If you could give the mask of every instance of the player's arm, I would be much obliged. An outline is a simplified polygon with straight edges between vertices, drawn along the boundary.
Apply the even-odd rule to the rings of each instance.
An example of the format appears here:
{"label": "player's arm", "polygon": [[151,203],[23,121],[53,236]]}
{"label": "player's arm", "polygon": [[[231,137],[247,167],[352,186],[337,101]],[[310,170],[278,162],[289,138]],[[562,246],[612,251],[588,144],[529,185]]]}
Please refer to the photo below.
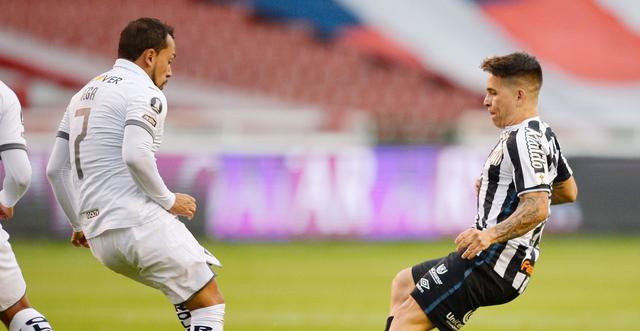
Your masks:
{"label": "player's arm", "polygon": [[573,176],[563,181],[553,183],[552,188],[551,205],[575,202],[577,198],[578,190],[576,182]]}
{"label": "player's arm", "polygon": [[577,199],[578,190],[576,182],[573,176],[572,177],[573,172],[567,160],[564,156],[560,149],[560,147],[556,139],[556,148],[558,149],[559,157],[558,155],[557,175],[552,185],[552,191],[551,204],[559,204],[573,202]]}
{"label": "player's arm", "polygon": [[549,213],[549,193],[545,191],[535,191],[520,195],[520,201],[514,213],[505,220],[495,226],[484,231],[480,231],[474,228],[467,229],[463,232],[454,240],[458,251],[462,253],[462,258],[470,259],[476,256],[480,252],[495,243],[505,242],[511,239],[519,237],[529,232],[548,217]]}
{"label": "player's arm", "polygon": [[158,171],[154,154],[152,149],[153,143],[153,138],[149,128],[145,127],[145,123],[132,122],[128,122],[132,124],[125,126],[122,154],[123,159],[138,187],[149,197],[165,209],[176,215],[183,216],[191,219],[196,211],[195,199],[185,194],[178,193],[174,194],[167,188]]}
{"label": "player's arm", "polygon": [[81,232],[82,230],[78,216],[78,202],[73,182],[73,175],[70,160],[70,153],[68,139],[68,135],[63,132],[59,132],[54,144],[46,169],[47,178],[53,190],[55,197],[69,221],[72,227],[74,232]]}
{"label": "player's arm", "polygon": [[13,215],[13,207],[25,193],[30,185],[32,170],[26,151],[21,148],[13,148],[0,152],[0,157],[2,158],[5,175],[2,188],[0,192],[0,219],[10,219]]}

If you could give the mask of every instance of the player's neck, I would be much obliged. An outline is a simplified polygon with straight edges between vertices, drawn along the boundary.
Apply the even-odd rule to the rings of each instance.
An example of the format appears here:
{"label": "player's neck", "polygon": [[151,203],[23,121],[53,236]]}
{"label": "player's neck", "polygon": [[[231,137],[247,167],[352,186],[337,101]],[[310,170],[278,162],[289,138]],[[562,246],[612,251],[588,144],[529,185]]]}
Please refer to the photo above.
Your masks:
{"label": "player's neck", "polygon": [[517,111],[517,115],[512,118],[512,120],[507,123],[506,122],[505,128],[511,127],[522,123],[528,119],[539,116],[538,111],[536,106],[533,106],[529,107],[524,107],[520,109]]}

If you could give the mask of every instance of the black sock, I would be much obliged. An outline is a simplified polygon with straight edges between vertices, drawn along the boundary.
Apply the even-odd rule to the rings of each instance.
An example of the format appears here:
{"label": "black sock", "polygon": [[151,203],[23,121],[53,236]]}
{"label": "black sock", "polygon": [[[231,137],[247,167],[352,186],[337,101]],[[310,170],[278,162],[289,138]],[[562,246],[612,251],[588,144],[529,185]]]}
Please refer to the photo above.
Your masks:
{"label": "black sock", "polygon": [[387,322],[386,326],[385,331],[389,331],[391,326],[392,321],[394,317],[395,316],[389,316],[387,320]]}

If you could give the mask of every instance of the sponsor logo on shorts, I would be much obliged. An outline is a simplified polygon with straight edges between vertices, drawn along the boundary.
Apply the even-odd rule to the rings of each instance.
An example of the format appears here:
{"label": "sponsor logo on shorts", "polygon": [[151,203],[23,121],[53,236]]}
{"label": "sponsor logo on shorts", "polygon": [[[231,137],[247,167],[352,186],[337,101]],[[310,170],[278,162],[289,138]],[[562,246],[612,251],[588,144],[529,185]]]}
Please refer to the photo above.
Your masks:
{"label": "sponsor logo on shorts", "polygon": [[99,216],[99,209],[94,209],[80,213],[82,214],[86,215],[85,216],[88,220],[96,217]]}
{"label": "sponsor logo on shorts", "polygon": [[436,269],[432,268],[429,271],[429,273],[431,277],[436,284],[441,285],[443,284],[442,280],[441,280],[436,271]]}
{"label": "sponsor logo on shorts", "polygon": [[421,278],[416,285],[416,288],[422,293],[424,293],[425,289],[430,291],[430,287],[429,280],[425,278]]}
{"label": "sponsor logo on shorts", "polygon": [[452,312],[450,312],[446,315],[447,321],[448,321],[450,326],[451,326],[455,329],[458,330],[464,326],[464,323],[459,320],[454,316]]}
{"label": "sponsor logo on shorts", "polygon": [[534,270],[534,266],[535,262],[534,262],[529,259],[525,259],[522,264],[520,268],[520,272],[524,273],[528,276],[530,276],[533,274]]}
{"label": "sponsor logo on shorts", "polygon": [[438,266],[437,265],[436,270],[437,274],[442,275],[446,273],[448,271],[445,264],[442,264]]}
{"label": "sponsor logo on shorts", "polygon": [[469,320],[471,316],[474,312],[474,310],[471,310],[467,312],[463,317],[463,324],[466,324]]}

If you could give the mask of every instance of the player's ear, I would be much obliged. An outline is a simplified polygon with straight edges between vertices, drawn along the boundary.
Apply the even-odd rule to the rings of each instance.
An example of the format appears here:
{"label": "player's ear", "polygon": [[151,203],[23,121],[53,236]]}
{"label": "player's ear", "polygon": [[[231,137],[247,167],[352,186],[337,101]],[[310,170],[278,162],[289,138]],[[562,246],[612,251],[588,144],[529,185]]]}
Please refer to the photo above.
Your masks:
{"label": "player's ear", "polygon": [[527,98],[527,94],[525,90],[521,88],[520,87],[517,91],[516,97],[516,101],[518,105],[519,105],[523,104],[526,100]]}
{"label": "player's ear", "polygon": [[157,53],[153,48],[149,48],[144,51],[141,56],[142,56],[145,63],[149,66],[153,66],[153,63],[154,65],[156,59]]}

